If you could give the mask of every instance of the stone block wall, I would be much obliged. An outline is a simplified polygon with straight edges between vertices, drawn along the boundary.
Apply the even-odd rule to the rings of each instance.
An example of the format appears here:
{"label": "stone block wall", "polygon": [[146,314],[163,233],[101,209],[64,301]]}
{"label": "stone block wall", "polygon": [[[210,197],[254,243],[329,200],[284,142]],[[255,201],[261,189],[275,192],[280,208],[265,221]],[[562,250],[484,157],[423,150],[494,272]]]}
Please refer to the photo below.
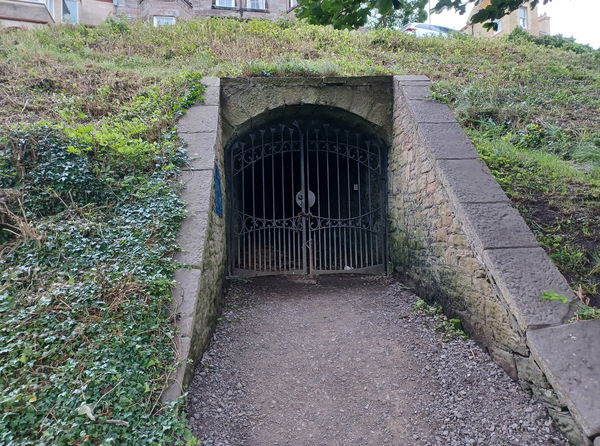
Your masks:
{"label": "stone block wall", "polygon": [[[297,78],[205,79],[205,102],[194,106],[180,122],[177,130],[187,144],[192,163],[184,172],[182,197],[188,204],[189,214],[182,227],[180,242],[183,251],[176,257],[182,267],[176,274],[177,285],[173,292],[173,312],[179,331],[176,341],[179,363],[163,399],[172,400],[180,395],[190,379],[192,366],[188,360],[198,360],[207,345],[216,319],[226,270],[226,143],[243,131],[273,119],[335,117],[379,136],[389,144],[388,215],[390,261],[395,271],[425,299],[441,303],[448,315],[460,318],[467,332],[486,347],[500,366],[548,407],[548,411],[574,445],[600,446],[600,320],[571,323],[574,296],[568,285],[484,165],[447,106],[431,101],[428,79],[422,76],[382,76],[353,78]],[[570,305],[539,299],[546,290],[567,295]]]}
{"label": "stone block wall", "polygon": [[343,116],[356,119],[357,125],[368,123],[372,131],[384,140],[389,142],[391,137],[391,121],[392,93],[391,76],[366,76],[361,77],[279,78],[222,78],[222,104],[223,132],[225,140],[248,127],[276,117],[289,117],[303,110],[310,110],[311,116]]}
{"label": "stone block wall", "polygon": [[179,20],[197,17],[229,17],[241,19],[261,19],[274,20],[292,16],[289,11],[289,0],[266,0],[266,10],[257,10],[247,9],[247,0],[236,0],[234,8],[216,7],[214,0],[144,0],[140,2],[136,0],[120,0],[116,9],[116,15],[126,15],[133,18],[152,19],[154,15],[175,17]]}
{"label": "stone block wall", "polygon": [[[599,377],[591,378],[589,363],[594,363],[594,370],[600,370],[600,350],[592,342],[573,351],[567,347],[569,336],[578,331],[580,339],[600,334],[600,320],[586,326],[567,323],[573,314],[573,306],[540,299],[544,291],[554,291],[573,299],[573,294],[566,281],[539,245],[525,223],[491,175],[462,131],[448,107],[430,100],[429,80],[422,76],[395,76],[394,82],[393,137],[389,157],[389,201],[390,257],[396,270],[423,298],[441,303],[448,315],[460,318],[467,332],[487,347],[497,363],[548,406],[549,413],[574,444],[587,446],[600,432],[600,397],[591,404],[590,392],[583,399],[578,384],[589,373],[589,389],[597,398],[600,394]],[[588,364],[580,363],[587,354],[595,359],[586,359]]]}
{"label": "stone block wall", "polygon": [[172,311],[178,332],[175,341],[177,356],[176,368],[170,378],[168,387],[163,396],[163,400],[171,401],[179,397],[191,379],[194,362],[199,359],[207,346],[216,320],[223,291],[226,272],[226,220],[225,215],[226,185],[223,177],[224,161],[219,115],[220,82],[218,78],[204,78],[205,89],[203,102],[192,107],[179,122],[178,133],[187,146],[190,163],[184,170],[181,179],[183,189],[181,196],[187,204],[188,215],[183,223],[178,240],[181,248],[175,259],[182,266],[175,274],[176,285],[173,291]]}
{"label": "stone block wall", "polygon": [[263,19],[274,20],[280,18],[287,17],[289,9],[289,0],[265,0],[266,10],[256,10],[248,9],[249,4],[248,0],[235,0],[235,8],[220,8],[214,6],[215,0],[192,0],[194,4],[194,11],[195,15],[200,16],[227,17],[233,17],[247,19]]}

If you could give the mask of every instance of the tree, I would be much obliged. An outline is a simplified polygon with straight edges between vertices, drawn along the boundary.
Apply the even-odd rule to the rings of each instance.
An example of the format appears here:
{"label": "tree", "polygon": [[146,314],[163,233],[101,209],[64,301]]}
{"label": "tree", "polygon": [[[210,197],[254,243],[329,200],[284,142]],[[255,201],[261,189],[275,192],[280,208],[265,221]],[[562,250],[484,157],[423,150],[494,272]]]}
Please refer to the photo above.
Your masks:
{"label": "tree", "polygon": [[407,0],[399,9],[394,8],[386,14],[382,14],[374,11],[369,17],[367,21],[367,27],[374,29],[400,29],[410,22],[423,22],[427,17],[427,13],[424,8],[428,4],[428,0]]}
{"label": "tree", "polygon": [[[424,2],[412,0],[298,0],[298,6],[296,10],[296,16],[303,19],[312,24],[332,25],[337,29],[355,29],[364,25],[372,11],[376,10],[383,16],[387,15],[394,11],[410,11],[418,16],[425,8]],[[472,23],[484,23],[485,28],[495,28],[495,21],[517,9],[529,0],[491,0],[490,4],[476,13],[472,18]],[[479,4],[482,0],[438,0],[432,11],[437,12],[452,8],[464,14],[469,3]],[[546,4],[552,0],[530,0],[532,9],[539,3]]]}
{"label": "tree", "polygon": [[[471,17],[472,23],[484,23],[484,27],[488,29],[496,29],[498,24],[494,22],[518,9],[521,5],[525,4],[529,0],[491,0],[489,5],[481,9]],[[465,14],[467,3],[480,3],[481,0],[451,0],[439,0],[433,10],[437,12],[447,9],[453,8],[460,12],[460,14]],[[532,9],[541,2],[539,0],[531,0],[530,3]],[[553,0],[541,0],[542,4],[546,4]]]}

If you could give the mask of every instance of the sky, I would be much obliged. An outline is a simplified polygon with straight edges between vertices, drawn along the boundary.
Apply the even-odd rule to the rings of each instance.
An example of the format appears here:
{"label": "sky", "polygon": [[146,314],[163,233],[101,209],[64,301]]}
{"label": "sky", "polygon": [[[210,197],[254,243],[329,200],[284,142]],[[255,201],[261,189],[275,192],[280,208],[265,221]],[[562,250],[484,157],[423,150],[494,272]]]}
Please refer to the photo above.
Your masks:
{"label": "sky", "polygon": [[[567,37],[575,37],[577,42],[590,45],[596,48],[600,48],[600,27],[598,24],[598,17],[600,17],[600,0],[553,0],[546,5],[538,5],[540,15],[545,12],[550,18],[550,28],[551,34],[561,34]],[[456,29],[460,29],[465,25],[471,5],[465,15],[461,15],[454,11],[446,11],[440,14],[435,14],[431,16],[431,24],[447,26]],[[431,0],[432,7],[438,0]]]}

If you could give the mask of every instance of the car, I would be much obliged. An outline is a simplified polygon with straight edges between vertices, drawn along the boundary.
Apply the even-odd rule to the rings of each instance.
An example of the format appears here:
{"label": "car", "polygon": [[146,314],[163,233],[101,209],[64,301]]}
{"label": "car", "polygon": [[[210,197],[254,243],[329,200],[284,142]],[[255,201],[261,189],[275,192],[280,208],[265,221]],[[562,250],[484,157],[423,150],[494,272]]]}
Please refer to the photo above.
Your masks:
{"label": "car", "polygon": [[447,38],[453,33],[458,33],[458,31],[447,27],[422,23],[410,23],[401,30],[417,37],[442,37]]}

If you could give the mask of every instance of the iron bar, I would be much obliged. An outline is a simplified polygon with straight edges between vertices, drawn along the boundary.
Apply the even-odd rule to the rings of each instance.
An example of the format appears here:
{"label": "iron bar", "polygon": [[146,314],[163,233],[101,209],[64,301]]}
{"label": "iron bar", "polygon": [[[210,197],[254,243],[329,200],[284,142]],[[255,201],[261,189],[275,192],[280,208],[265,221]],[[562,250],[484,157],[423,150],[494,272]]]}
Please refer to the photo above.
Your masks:
{"label": "iron bar", "polygon": [[[329,154],[328,150],[325,154],[326,158],[326,164],[327,186],[327,218],[331,220],[331,204],[330,181],[330,173]],[[331,253],[332,255],[331,225],[331,221],[329,221],[328,228],[328,239],[327,244],[329,257],[326,256],[325,261],[331,271],[337,268],[331,263],[332,258]],[[326,132],[326,146],[329,150],[329,132]]]}
{"label": "iron bar", "polygon": [[[347,151],[346,164],[347,186],[347,198],[348,216],[349,224],[351,220],[351,205],[350,182],[350,148],[349,139],[350,133],[347,129],[346,134],[347,145],[346,143]],[[347,247],[350,263],[352,263],[352,244],[347,242]],[[352,229],[348,224],[348,238],[351,243],[352,237]],[[346,269],[351,268],[353,266],[347,263]]]}
{"label": "iron bar", "polygon": [[258,275],[283,273],[374,272],[384,270],[386,254],[385,192],[384,154],[377,142],[367,139],[345,125],[335,126],[329,122],[299,121],[267,125],[249,132],[236,140],[229,151],[230,210],[230,267],[233,274]]}
{"label": "iron bar", "polygon": [[[361,178],[360,172],[361,172],[360,164],[358,163],[356,164],[357,170],[357,181],[358,189],[357,187],[358,207],[358,214],[360,217],[358,221],[359,243],[359,257],[360,261],[357,265],[358,269],[359,268],[364,266],[363,249],[363,238],[364,234],[362,230],[362,216],[361,195],[362,191]],[[358,134],[357,136],[357,147],[358,145]],[[367,147],[368,150],[368,144]]]}
{"label": "iron bar", "polygon": [[[369,170],[367,175],[368,179],[368,184],[367,186],[369,190],[369,228],[370,230],[373,226],[373,214],[374,213],[370,212],[373,208],[373,205],[371,201],[371,195],[373,194],[373,190],[371,188],[371,174],[372,176],[371,169],[371,153],[369,152],[367,156],[367,164]],[[369,231],[369,248],[367,251],[369,254],[369,261],[368,265],[370,266],[374,264],[373,259],[373,232]],[[370,149],[370,146],[367,146],[367,149]]]}

